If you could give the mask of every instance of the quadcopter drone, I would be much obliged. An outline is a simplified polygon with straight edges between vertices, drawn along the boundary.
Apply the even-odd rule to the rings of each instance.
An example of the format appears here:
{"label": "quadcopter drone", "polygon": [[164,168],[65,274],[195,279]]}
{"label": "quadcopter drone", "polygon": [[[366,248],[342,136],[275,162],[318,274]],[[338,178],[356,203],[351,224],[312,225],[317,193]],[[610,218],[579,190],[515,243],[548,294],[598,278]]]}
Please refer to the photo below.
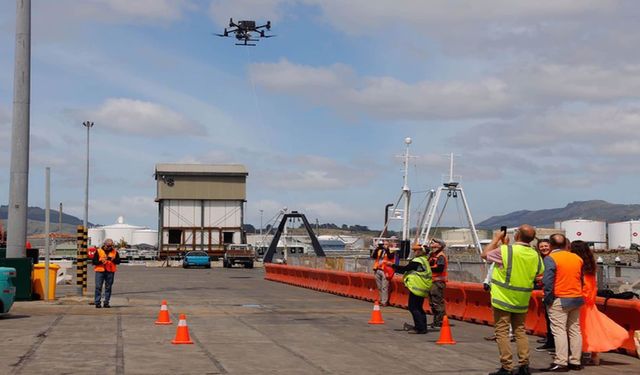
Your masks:
{"label": "quadcopter drone", "polygon": [[236,24],[231,18],[229,24],[230,29],[225,28],[223,34],[214,34],[221,37],[229,37],[232,33],[240,43],[236,43],[236,45],[245,46],[254,46],[257,44],[249,42],[256,42],[260,39],[253,38],[253,33],[258,33],[257,38],[268,38],[276,36],[274,35],[265,35],[265,28],[267,31],[271,29],[271,22],[269,21],[264,25],[260,26],[256,26],[256,22],[252,20],[245,20],[237,22]]}

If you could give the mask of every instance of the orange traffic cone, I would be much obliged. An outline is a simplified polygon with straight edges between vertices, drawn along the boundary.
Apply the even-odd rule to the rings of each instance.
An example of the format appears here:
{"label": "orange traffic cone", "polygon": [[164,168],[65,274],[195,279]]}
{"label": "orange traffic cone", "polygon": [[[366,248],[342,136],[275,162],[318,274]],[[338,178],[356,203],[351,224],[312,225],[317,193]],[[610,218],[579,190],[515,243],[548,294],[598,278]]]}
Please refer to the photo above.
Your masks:
{"label": "orange traffic cone", "polygon": [[376,300],[374,304],[374,305],[370,321],[369,320],[368,324],[384,324],[384,320],[383,320],[379,304],[377,300]]}
{"label": "orange traffic cone", "polygon": [[174,344],[193,344],[190,338],[188,328],[186,321],[186,317],[184,314],[180,314],[179,321],[177,329],[175,338],[171,341],[173,345]]}
{"label": "orange traffic cone", "polygon": [[160,311],[156,322],[154,323],[157,325],[169,325],[173,323],[170,319],[170,315],[167,307],[167,303],[165,299],[164,301],[163,299]]}
{"label": "orange traffic cone", "polygon": [[456,340],[453,340],[449,323],[448,317],[445,315],[443,319],[442,327],[441,328],[440,332],[440,336],[436,344],[443,345],[452,345],[456,344]]}

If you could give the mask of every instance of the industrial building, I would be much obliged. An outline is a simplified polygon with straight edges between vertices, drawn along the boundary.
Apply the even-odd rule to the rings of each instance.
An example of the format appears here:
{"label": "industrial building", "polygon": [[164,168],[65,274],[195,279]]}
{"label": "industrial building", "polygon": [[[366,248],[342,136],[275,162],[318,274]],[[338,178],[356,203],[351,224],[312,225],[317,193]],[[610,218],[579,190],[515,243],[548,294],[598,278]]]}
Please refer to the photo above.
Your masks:
{"label": "industrial building", "polygon": [[640,244],[640,221],[636,220],[627,221],[608,224],[608,245],[609,249],[630,249],[632,244]]}
{"label": "industrial building", "polygon": [[246,168],[242,165],[168,164],[156,164],[155,177],[157,184],[156,202],[158,202],[159,218],[158,228],[159,232],[159,254],[161,258],[172,256],[191,250],[200,250],[208,252],[214,258],[223,255],[226,244],[246,243],[242,229],[244,222],[244,212],[246,200],[246,179],[248,175]]}

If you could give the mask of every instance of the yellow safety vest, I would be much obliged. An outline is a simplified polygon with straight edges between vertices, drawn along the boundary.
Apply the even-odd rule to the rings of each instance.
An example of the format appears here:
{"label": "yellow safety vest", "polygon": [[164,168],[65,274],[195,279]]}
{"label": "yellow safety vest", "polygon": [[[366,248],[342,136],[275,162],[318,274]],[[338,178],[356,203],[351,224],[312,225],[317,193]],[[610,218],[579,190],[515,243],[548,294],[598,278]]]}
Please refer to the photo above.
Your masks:
{"label": "yellow safety vest", "polygon": [[411,260],[411,262],[416,262],[422,265],[423,271],[410,271],[404,274],[403,281],[406,287],[415,295],[422,297],[426,296],[431,288],[432,284],[432,274],[427,257],[425,256],[420,256]]}
{"label": "yellow safety vest", "polygon": [[502,245],[500,249],[503,263],[502,267],[494,267],[491,282],[491,302],[493,307],[502,310],[515,313],[527,313],[529,306],[529,302],[534,283],[535,277],[544,271],[544,266],[541,258],[537,251],[530,247],[517,244],[512,245]]}

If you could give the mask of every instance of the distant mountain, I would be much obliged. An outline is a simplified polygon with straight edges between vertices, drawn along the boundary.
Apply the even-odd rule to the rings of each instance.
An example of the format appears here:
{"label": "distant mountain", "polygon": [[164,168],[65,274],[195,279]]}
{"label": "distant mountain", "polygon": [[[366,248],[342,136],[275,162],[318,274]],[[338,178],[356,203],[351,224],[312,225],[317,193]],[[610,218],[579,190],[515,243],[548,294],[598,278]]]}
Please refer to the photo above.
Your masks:
{"label": "distant mountain", "polygon": [[[45,209],[38,207],[29,207],[27,211],[27,219],[29,220],[40,221],[45,222]],[[62,218],[62,223],[65,224],[75,225],[79,225],[83,224],[83,220],[71,215],[63,213]],[[51,209],[50,212],[50,221],[53,223],[58,223],[59,219],[59,211]],[[8,216],[8,206],[3,204],[0,208],[0,219],[6,220]],[[89,226],[93,226],[93,224],[89,222]]]}
{"label": "distant mountain", "polygon": [[525,210],[517,211],[504,215],[492,217],[477,224],[477,227],[483,229],[493,229],[498,228],[503,225],[510,227],[515,227],[525,223],[541,227],[553,227],[555,222],[574,219],[582,219],[597,220],[609,222],[615,222],[631,220],[640,218],[640,204],[614,204],[601,200],[591,200],[589,201],[573,202],[562,208],[546,209],[533,211]]}
{"label": "distant mountain", "polygon": [[[27,211],[27,231],[28,235],[40,233],[44,233],[45,209],[38,207],[29,207]],[[71,233],[75,233],[77,225],[83,225],[83,220],[63,212],[62,217],[62,232]],[[59,211],[55,210],[50,210],[50,230],[54,232],[58,231],[59,215]],[[8,206],[3,204],[0,208],[0,220],[2,220],[6,228],[6,222],[8,215]],[[93,226],[93,224],[89,222],[89,226]]]}

